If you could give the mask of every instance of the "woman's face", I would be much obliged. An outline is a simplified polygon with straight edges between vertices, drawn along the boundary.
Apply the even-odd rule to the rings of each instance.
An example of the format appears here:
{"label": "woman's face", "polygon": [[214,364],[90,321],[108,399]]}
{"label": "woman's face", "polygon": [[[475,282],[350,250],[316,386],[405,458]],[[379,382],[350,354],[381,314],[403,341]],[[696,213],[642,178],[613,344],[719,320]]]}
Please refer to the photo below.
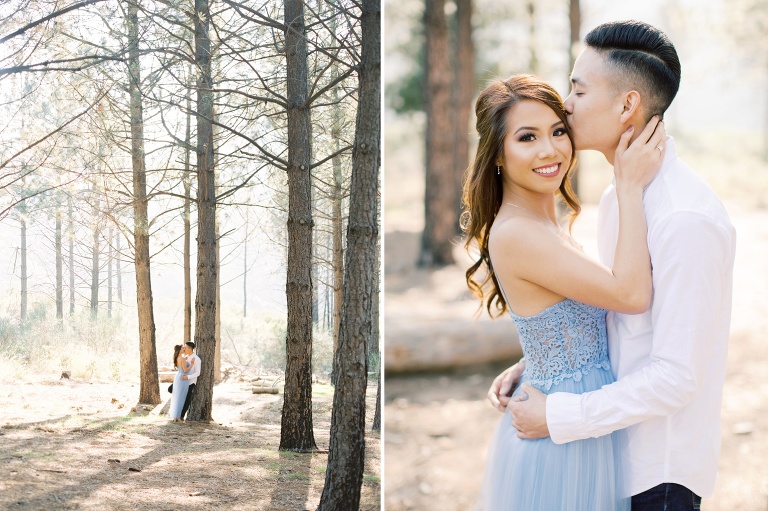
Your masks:
{"label": "woman's face", "polygon": [[569,166],[573,150],[565,125],[557,115],[549,106],[534,100],[522,100],[514,105],[507,114],[507,134],[504,139],[502,166],[504,181],[533,192],[542,193],[553,193],[559,188]]}

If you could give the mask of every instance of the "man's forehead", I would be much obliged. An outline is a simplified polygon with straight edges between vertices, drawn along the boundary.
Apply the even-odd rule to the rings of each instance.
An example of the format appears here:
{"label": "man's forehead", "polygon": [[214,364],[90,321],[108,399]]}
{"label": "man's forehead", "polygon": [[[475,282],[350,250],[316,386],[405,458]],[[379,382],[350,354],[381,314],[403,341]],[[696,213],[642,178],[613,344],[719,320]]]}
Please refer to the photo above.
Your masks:
{"label": "man's forehead", "polygon": [[576,59],[571,75],[571,79],[572,83],[586,86],[595,85],[603,81],[605,72],[605,64],[603,55],[591,48],[587,47]]}

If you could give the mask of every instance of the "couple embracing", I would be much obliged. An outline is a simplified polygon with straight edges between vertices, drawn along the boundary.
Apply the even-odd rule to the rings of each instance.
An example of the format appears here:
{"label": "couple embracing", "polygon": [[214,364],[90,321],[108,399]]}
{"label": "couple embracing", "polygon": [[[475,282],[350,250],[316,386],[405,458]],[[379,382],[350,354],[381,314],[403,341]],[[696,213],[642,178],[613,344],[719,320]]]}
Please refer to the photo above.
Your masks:
{"label": "couple embracing", "polygon": [[[673,139],[667,136],[661,119],[679,89],[681,70],[676,50],[664,33],[646,23],[632,21],[603,24],[586,35],[586,47],[574,64],[571,92],[564,103],[552,87],[529,75],[494,82],[481,92],[476,104],[479,145],[464,185],[462,224],[470,244],[476,245],[480,257],[467,272],[467,284],[484,302],[490,315],[510,313],[518,331],[525,358],[496,378],[489,391],[489,400],[504,414],[490,447],[479,509],[491,511],[671,511],[700,509],[701,497],[713,494],[720,447],[720,412],[730,320],[735,231],[720,200],[701,178],[678,157]],[[556,219],[556,198],[559,194],[571,210],[572,219],[581,209],[569,182],[576,149],[597,149],[614,167],[614,180],[600,200],[598,219],[599,262],[589,258]]]}
{"label": "couple embracing", "polygon": [[197,379],[200,374],[201,360],[194,352],[196,346],[194,342],[189,341],[182,345],[175,345],[173,358],[174,362],[174,366],[177,371],[173,384],[169,388],[172,394],[169,411],[169,417],[173,419],[173,422],[183,422],[195,393]]}

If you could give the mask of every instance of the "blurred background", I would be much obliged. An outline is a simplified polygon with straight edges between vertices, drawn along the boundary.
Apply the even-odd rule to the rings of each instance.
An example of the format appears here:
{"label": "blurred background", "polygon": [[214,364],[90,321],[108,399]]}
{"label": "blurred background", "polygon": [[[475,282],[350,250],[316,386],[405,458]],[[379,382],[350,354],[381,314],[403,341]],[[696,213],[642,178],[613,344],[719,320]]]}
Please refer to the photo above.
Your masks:
{"label": "blurred background", "polygon": [[[738,231],[733,314],[723,413],[723,449],[715,496],[704,501],[703,510],[763,510],[768,509],[768,412],[768,361],[762,354],[768,319],[768,155],[768,3],[760,0],[649,0],[641,2],[598,0],[534,0],[511,2],[476,0],[385,0],[385,155],[384,159],[385,273],[385,505],[387,510],[462,510],[471,508],[479,490],[488,442],[500,416],[484,398],[494,376],[522,356],[511,319],[492,320],[478,312],[478,303],[467,290],[463,276],[472,259],[464,249],[458,226],[461,176],[475,150],[476,138],[472,113],[474,98],[490,79],[531,72],[549,81],[565,98],[573,59],[582,50],[579,42],[593,27],[610,20],[639,19],[659,27],[673,40],[681,60],[683,75],[680,92],[665,117],[668,133],[675,138],[679,153],[721,196]],[[574,237],[595,256],[596,203],[613,174],[601,154],[582,151],[576,187],[584,208],[574,228]]]}

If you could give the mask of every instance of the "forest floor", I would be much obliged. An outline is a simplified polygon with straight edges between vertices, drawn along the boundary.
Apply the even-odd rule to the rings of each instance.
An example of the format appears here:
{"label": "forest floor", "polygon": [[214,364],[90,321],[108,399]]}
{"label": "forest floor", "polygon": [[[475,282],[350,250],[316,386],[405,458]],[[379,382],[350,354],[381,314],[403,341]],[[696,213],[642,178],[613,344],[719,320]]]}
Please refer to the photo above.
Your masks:
{"label": "forest floor", "polygon": [[[403,375],[387,374],[385,381],[385,506],[388,511],[455,511],[472,509],[481,486],[486,449],[501,415],[488,404],[485,396],[494,377],[516,360],[504,360],[497,364],[462,368],[446,372]],[[728,202],[727,207],[738,233],[737,254],[734,276],[734,297],[727,370],[722,409],[722,449],[715,495],[703,501],[703,511],[765,511],[768,507],[768,381],[768,358],[765,347],[768,322],[768,208],[755,208]],[[387,321],[396,321],[390,311],[407,310],[412,317],[421,309],[434,317],[448,297],[454,297],[464,286],[462,268],[442,269],[442,279],[430,279],[420,275],[411,275],[412,282],[432,282],[432,290],[410,290],[386,287]],[[590,254],[594,251],[596,207],[588,204],[574,228],[575,237]],[[385,277],[385,283],[403,281],[402,272],[419,273],[406,259],[415,260],[416,254],[400,253],[401,261],[388,258],[386,263],[396,270]],[[455,321],[455,304],[444,308],[447,321]]]}
{"label": "forest floor", "polygon": [[[252,394],[249,383],[227,381],[214,387],[213,423],[173,423],[161,412],[163,404],[156,407],[136,405],[139,384],[29,377],[26,381],[0,384],[0,510],[36,510],[151,511],[180,509],[195,510],[236,510],[293,511],[317,509],[325,479],[327,454],[279,452],[282,395]],[[367,388],[366,457],[360,510],[380,510],[380,434],[371,430],[377,391],[375,381]],[[313,388],[313,412],[315,441],[321,450],[328,450],[333,388],[317,383]],[[161,384],[164,402],[168,402],[167,384]]]}

